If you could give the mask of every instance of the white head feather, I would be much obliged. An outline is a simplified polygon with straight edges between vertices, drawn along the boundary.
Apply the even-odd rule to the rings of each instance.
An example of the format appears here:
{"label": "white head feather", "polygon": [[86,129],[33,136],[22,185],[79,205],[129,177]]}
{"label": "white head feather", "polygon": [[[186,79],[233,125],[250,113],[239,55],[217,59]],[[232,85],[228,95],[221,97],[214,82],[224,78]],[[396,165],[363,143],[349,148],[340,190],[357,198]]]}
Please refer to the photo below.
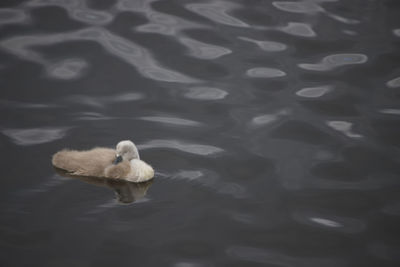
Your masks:
{"label": "white head feather", "polygon": [[117,144],[116,149],[117,156],[123,156],[121,157],[125,160],[131,161],[133,159],[140,159],[137,147],[135,145],[132,141],[128,140],[123,140],[125,141],[121,141]]}

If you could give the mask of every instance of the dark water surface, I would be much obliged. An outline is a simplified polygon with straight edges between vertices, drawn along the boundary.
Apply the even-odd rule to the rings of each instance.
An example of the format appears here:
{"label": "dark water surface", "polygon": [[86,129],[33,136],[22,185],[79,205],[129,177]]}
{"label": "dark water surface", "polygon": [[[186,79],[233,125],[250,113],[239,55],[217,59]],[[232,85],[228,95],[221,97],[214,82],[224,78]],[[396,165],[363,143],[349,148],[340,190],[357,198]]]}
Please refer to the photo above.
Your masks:
{"label": "dark water surface", "polygon": [[[24,1],[1,1],[0,18],[0,137],[1,161],[0,266],[160,266],[189,267],[212,266],[280,266],[285,267],[400,266],[400,0],[313,0],[291,1],[251,0],[224,1],[142,0],[38,0]],[[158,171],[153,183],[138,186],[127,183],[108,183],[102,180],[69,178],[58,174],[51,166],[50,155],[65,147],[84,149],[99,146],[113,147],[122,139],[132,139],[138,146],[144,159]]]}

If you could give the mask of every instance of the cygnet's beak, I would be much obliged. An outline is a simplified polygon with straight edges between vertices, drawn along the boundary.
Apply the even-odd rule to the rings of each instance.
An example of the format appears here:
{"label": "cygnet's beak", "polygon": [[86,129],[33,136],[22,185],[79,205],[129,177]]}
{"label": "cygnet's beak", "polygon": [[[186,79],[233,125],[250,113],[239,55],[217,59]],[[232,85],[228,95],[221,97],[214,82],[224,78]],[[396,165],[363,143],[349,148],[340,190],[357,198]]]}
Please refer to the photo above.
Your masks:
{"label": "cygnet's beak", "polygon": [[113,163],[115,165],[116,165],[123,160],[122,156],[117,154],[115,159]]}

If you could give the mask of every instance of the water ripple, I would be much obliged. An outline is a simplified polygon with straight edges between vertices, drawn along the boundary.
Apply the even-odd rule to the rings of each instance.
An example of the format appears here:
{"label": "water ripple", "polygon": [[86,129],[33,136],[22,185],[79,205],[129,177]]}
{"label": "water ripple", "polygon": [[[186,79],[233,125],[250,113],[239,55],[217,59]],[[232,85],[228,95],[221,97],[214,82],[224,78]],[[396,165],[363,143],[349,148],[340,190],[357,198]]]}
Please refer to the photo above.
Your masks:
{"label": "water ripple", "polygon": [[316,37],[317,35],[310,25],[306,23],[290,22],[286,25],[288,26],[281,27],[277,27],[276,29],[285,33],[296,36],[303,37]]}
{"label": "water ripple", "polygon": [[190,90],[183,95],[187,98],[199,100],[217,100],[225,98],[228,94],[229,93],[221,89],[212,87],[198,86],[200,87],[194,87],[187,89]]}
{"label": "water ripple", "polygon": [[241,185],[236,183],[228,182],[223,182],[219,181],[217,174],[209,170],[181,170],[171,176],[174,179],[180,179],[190,181],[194,181],[212,190],[219,194],[228,195],[237,199],[241,199],[249,197],[249,194],[246,189]]}
{"label": "water ripple", "polygon": [[156,122],[167,124],[177,125],[188,126],[202,126],[203,124],[199,122],[191,120],[174,117],[170,117],[154,116],[143,116],[145,117],[140,117],[141,120]]}
{"label": "water ripple", "polygon": [[152,140],[139,146],[140,149],[163,148],[174,149],[193,154],[201,155],[204,156],[217,154],[223,152],[224,150],[218,147],[208,145],[196,144],[188,143],[177,140],[170,140],[159,139],[155,140]]}
{"label": "water ripple", "polygon": [[293,218],[298,222],[304,224],[333,230],[346,233],[358,233],[363,231],[367,228],[364,222],[358,219],[336,216],[332,215],[318,214],[317,212],[309,211],[297,211],[293,213]]}
{"label": "water ripple", "polygon": [[351,36],[355,36],[359,34],[355,31],[351,30],[342,30],[343,33]]}
{"label": "water ripple", "polygon": [[188,51],[190,55],[196,58],[205,59],[215,59],[228,54],[232,53],[232,50],[229,49],[224,47],[208,44],[189,38],[182,38],[178,39],[191,50]]}
{"label": "water ripple", "polygon": [[256,125],[263,125],[270,124],[272,122],[276,121],[278,118],[278,116],[274,114],[263,114],[265,115],[260,115],[255,117],[252,119],[252,123]]}
{"label": "water ripple", "polygon": [[387,114],[396,115],[400,115],[400,109],[383,109],[379,111],[380,113]]}
{"label": "water ripple", "polygon": [[0,25],[9,24],[25,23],[26,22],[30,19],[29,18],[25,11],[15,9],[7,8],[3,8],[1,9],[0,10]]}
{"label": "water ripple", "polygon": [[[187,180],[191,181],[192,180],[196,180],[199,178],[204,176],[204,174],[202,171],[198,170],[180,170],[180,171],[173,175],[172,177],[174,178]],[[213,182],[214,184],[214,180],[213,178]]]}
{"label": "water ripple", "polygon": [[139,32],[144,32],[155,33],[164,35],[175,36],[179,34],[182,30],[189,29],[200,28],[204,28],[205,26],[172,15],[159,12],[155,10],[151,7],[151,3],[157,0],[139,1],[119,0],[116,6],[118,10],[124,11],[128,11],[139,12],[144,13],[149,22],[145,24],[137,26],[134,29]]}
{"label": "water ripple", "polygon": [[366,55],[362,54],[333,54],[335,55],[330,55],[325,57],[318,63],[312,64],[304,63],[298,64],[299,67],[306,70],[319,71],[329,71],[341,66],[357,64],[361,64],[367,62],[368,58]]}
{"label": "water ripple", "polygon": [[67,102],[80,104],[95,107],[103,107],[106,105],[116,103],[135,101],[145,98],[142,94],[138,93],[124,93],[120,94],[107,96],[96,96],[76,95],[72,95],[66,98]]}
{"label": "water ripple", "polygon": [[0,42],[0,47],[9,52],[22,58],[34,61],[46,65],[50,63],[39,54],[30,49],[31,46],[48,45],[69,41],[89,40],[94,41],[102,45],[106,50],[120,59],[127,62],[133,66],[145,77],[155,80],[168,82],[189,83],[197,82],[198,80],[161,66],[151,55],[146,49],[123,38],[113,34],[104,29],[95,27],[71,32],[67,32],[59,34],[53,34],[30,36],[30,35],[14,37]]}
{"label": "water ripple", "polygon": [[172,28],[165,25],[153,23],[147,23],[149,24],[142,25],[135,27],[135,30],[139,32],[155,33],[159,34],[170,35],[174,35],[175,33],[175,29]]}
{"label": "water ripple", "polygon": [[0,99],[0,107],[12,108],[33,109],[41,109],[54,108],[58,108],[61,106],[59,105],[54,104],[34,103],[21,102],[17,101],[5,100]]}
{"label": "water ripple", "polygon": [[132,11],[141,12],[146,11],[150,8],[149,6],[151,3],[157,1],[155,0],[138,0],[134,1],[128,0],[119,0],[116,5],[117,9],[123,11]]}
{"label": "water ripple", "polygon": [[71,180],[57,175],[53,175],[52,177],[49,177],[49,179],[42,183],[36,185],[32,188],[23,189],[17,192],[16,191],[16,195],[23,197],[24,197],[24,201],[26,201],[26,197],[50,191],[70,181]]}
{"label": "water ripple", "polygon": [[32,0],[25,4],[26,7],[30,7],[53,6],[58,6],[64,8],[68,13],[71,18],[77,21],[83,22],[90,25],[103,25],[107,24],[112,21],[113,15],[103,11],[95,10],[90,9],[86,6],[85,1],[79,0],[70,0],[66,1],[54,0]]}
{"label": "water ripple", "polygon": [[328,120],[327,125],[351,138],[362,138],[363,136],[359,134],[353,133],[352,130],[353,123],[348,122],[344,121],[329,121]]}
{"label": "water ripple", "polygon": [[396,88],[400,87],[400,77],[396,77],[398,78],[395,78],[387,82],[386,85],[391,88]]}
{"label": "water ripple", "polygon": [[317,98],[322,96],[332,91],[333,90],[333,86],[329,85],[324,85],[322,86],[312,87],[304,88],[296,92],[296,95],[303,97],[310,98]]}
{"label": "water ripple", "polygon": [[104,115],[100,113],[94,112],[79,112],[74,114],[77,120],[91,121],[104,120],[108,120],[115,119],[115,117],[111,117]]}
{"label": "water ripple", "polygon": [[280,10],[293,13],[297,13],[310,14],[310,15],[318,13],[324,13],[331,18],[337,21],[348,24],[356,24],[360,23],[360,21],[353,19],[345,18],[341,16],[328,12],[317,3],[319,1],[311,1],[306,0],[302,1],[295,2],[291,1],[275,1],[271,4],[275,7]]}
{"label": "water ripple", "polygon": [[287,12],[298,13],[303,13],[312,14],[323,11],[325,10],[315,2],[307,1],[291,2],[293,1],[275,1],[271,4],[275,7],[279,9]]}
{"label": "water ripple", "polygon": [[360,22],[359,20],[346,18],[343,17],[335,14],[329,13],[327,13],[329,17],[330,17],[336,20],[337,21],[347,24],[353,25],[355,24],[359,24]]}
{"label": "water ripple", "polygon": [[286,45],[282,43],[271,41],[261,41],[253,39],[246,37],[238,37],[239,39],[250,42],[254,43],[261,49],[265,51],[272,52],[277,52],[282,51],[287,49],[287,45]]}
{"label": "water ripple", "polygon": [[248,27],[250,26],[246,23],[228,14],[229,11],[238,7],[234,4],[229,2],[219,1],[214,3],[190,4],[186,4],[186,8],[195,13],[205,17],[217,23],[237,27]]}
{"label": "water ripple", "polygon": [[343,225],[341,223],[331,220],[323,218],[310,218],[310,221],[314,222],[327,227],[331,227],[335,228],[339,227],[343,227]]}
{"label": "water ripple", "polygon": [[273,68],[261,67],[255,67],[257,68],[253,68],[246,71],[246,74],[251,77],[258,78],[273,78],[286,76],[286,74],[284,71],[277,69]]}
{"label": "water ripple", "polygon": [[78,21],[84,22],[88,24],[95,25],[101,25],[108,24],[113,19],[112,15],[109,14],[105,12],[90,10],[74,10],[69,13],[72,18]]}
{"label": "water ripple", "polygon": [[259,115],[255,117],[251,120],[251,124],[256,126],[267,125],[271,123],[276,121],[284,116],[289,114],[289,110],[281,110],[277,112],[276,112],[273,114],[267,114]]}
{"label": "water ripple", "polygon": [[290,267],[304,267],[315,266],[334,267],[343,266],[344,264],[342,261],[334,259],[317,258],[295,257],[287,255],[283,253],[268,249],[252,247],[244,246],[231,246],[226,249],[226,253],[231,257],[245,261],[261,263],[271,265]]}
{"label": "water ripple", "polygon": [[88,68],[88,64],[85,60],[77,58],[73,58],[71,59],[66,59],[53,65],[47,66],[47,71],[49,75],[55,78],[67,80],[75,79],[80,77],[83,75],[83,71],[87,69]]}
{"label": "water ripple", "polygon": [[82,6],[82,0],[66,0],[68,1],[62,0],[31,0],[25,4],[25,6],[30,7],[52,6],[58,6],[62,7],[66,9],[71,8],[77,8]]}
{"label": "water ripple", "polygon": [[39,128],[17,129],[5,129],[0,132],[12,139],[15,144],[23,146],[34,145],[51,142],[60,139],[64,137],[70,128],[68,127],[57,127],[59,128],[51,127],[47,127],[43,128]]}
{"label": "water ripple", "polygon": [[212,171],[208,170],[181,170],[169,176],[173,179],[184,180],[188,182],[194,182],[199,184],[214,191],[218,188],[219,183],[218,174]]}

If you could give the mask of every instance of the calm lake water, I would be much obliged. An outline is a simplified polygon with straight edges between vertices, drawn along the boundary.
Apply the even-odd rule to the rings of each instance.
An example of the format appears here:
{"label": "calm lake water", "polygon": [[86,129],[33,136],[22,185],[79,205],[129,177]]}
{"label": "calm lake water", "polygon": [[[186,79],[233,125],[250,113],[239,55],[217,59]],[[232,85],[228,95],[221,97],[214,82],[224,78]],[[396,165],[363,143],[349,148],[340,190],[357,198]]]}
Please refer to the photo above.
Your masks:
{"label": "calm lake water", "polygon": [[[0,137],[1,161],[0,230],[0,266],[165,266],[182,267],[227,266],[315,267],[400,266],[400,0],[317,0],[285,1],[259,0],[184,1],[180,0],[37,0],[25,1],[9,0],[0,2]],[[122,139],[131,139],[138,145],[143,159],[156,169],[153,183],[139,185],[104,181],[100,179],[67,177],[55,171],[51,164],[51,155],[63,148],[86,149],[96,146],[114,147]]]}

